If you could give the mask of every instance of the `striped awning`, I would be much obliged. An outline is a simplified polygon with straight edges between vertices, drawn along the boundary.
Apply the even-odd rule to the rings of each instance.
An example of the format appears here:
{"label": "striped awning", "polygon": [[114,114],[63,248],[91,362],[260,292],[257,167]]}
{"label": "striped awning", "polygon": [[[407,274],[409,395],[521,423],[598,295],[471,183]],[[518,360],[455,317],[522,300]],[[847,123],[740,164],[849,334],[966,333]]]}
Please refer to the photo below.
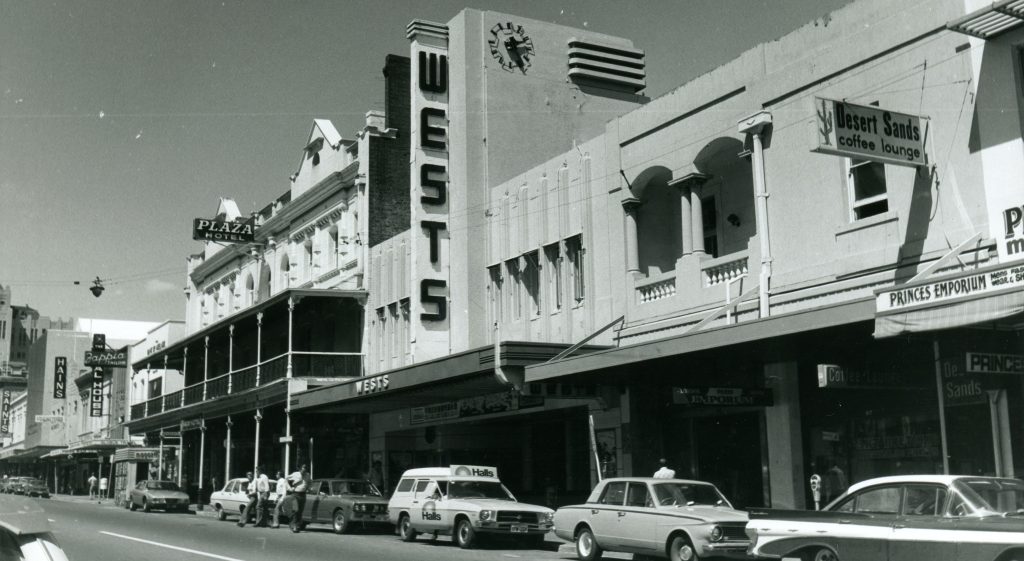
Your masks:
{"label": "striped awning", "polygon": [[1002,0],[952,21],[946,24],[947,29],[988,40],[1024,24],[1024,0]]}

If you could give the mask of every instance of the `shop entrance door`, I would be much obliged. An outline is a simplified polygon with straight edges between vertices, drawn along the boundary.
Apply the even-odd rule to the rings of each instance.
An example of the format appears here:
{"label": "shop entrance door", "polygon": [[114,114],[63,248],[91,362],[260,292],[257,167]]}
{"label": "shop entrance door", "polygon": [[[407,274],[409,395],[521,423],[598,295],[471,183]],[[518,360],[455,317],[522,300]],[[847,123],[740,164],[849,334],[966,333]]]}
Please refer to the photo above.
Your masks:
{"label": "shop entrance door", "polygon": [[683,450],[689,461],[689,468],[678,472],[676,477],[692,477],[714,483],[736,508],[743,509],[750,507],[767,506],[765,477],[767,473],[764,443],[764,418],[763,409],[724,413],[718,412],[692,416],[688,420],[689,427],[688,450]]}
{"label": "shop entrance door", "polygon": [[945,412],[946,416],[947,438],[950,460],[950,474],[1010,476],[1014,474],[1007,393],[1005,389],[987,390],[984,402],[946,407]]}

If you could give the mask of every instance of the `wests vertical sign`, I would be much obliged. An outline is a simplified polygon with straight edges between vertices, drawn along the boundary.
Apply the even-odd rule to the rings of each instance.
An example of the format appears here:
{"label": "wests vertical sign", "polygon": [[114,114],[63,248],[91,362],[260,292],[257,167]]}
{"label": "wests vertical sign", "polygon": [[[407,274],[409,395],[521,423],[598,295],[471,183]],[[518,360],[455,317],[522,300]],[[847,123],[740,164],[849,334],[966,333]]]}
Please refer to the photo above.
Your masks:
{"label": "wests vertical sign", "polygon": [[411,40],[412,84],[411,101],[412,119],[410,179],[412,183],[411,214],[413,229],[411,236],[412,279],[414,284],[411,288],[412,336],[417,342],[417,360],[427,359],[447,352],[449,324],[447,309],[449,272],[448,227],[449,218],[448,175],[449,149],[448,28],[444,25],[415,19],[407,28],[407,37]]}
{"label": "wests vertical sign", "polygon": [[67,357],[55,357],[54,375],[53,398],[58,399],[64,399],[66,395],[67,375]]}

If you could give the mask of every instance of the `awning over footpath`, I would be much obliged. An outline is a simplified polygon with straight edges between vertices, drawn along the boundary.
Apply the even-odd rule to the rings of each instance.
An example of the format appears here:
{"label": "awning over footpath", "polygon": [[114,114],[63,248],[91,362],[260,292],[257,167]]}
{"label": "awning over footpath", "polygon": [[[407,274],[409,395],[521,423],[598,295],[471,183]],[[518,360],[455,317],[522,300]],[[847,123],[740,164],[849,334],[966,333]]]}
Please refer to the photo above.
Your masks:
{"label": "awning over footpath", "polygon": [[15,454],[11,459],[16,461],[36,459],[43,458],[53,451],[58,450],[63,450],[63,447],[55,446],[37,446],[23,450]]}
{"label": "awning over footpath", "polygon": [[91,439],[73,443],[65,448],[59,448],[51,451],[43,456],[47,458],[57,458],[63,456],[70,456],[87,454],[106,453],[112,452],[119,448],[130,446],[130,441],[125,439]]}
{"label": "awning over footpath", "polygon": [[[318,413],[367,413],[423,406],[508,391],[511,386],[494,374],[494,346],[490,345],[472,350],[370,376],[296,393],[291,397],[290,406],[293,411],[303,410]],[[550,359],[566,348],[563,344],[513,342],[502,342],[500,351],[502,368],[517,369]],[[584,347],[584,353],[600,347]]]}
{"label": "awning over footpath", "polygon": [[1009,264],[999,264],[918,281],[876,291],[875,338],[883,338],[902,334],[932,331],[992,322],[1024,314],[1024,260]]}
{"label": "awning over footpath", "polygon": [[150,447],[138,447],[136,448],[125,448],[119,449],[113,454],[113,463],[122,462],[154,462],[159,460],[160,448]]}
{"label": "awning over footpath", "polygon": [[873,302],[871,298],[865,298],[834,305],[799,311],[691,333],[595,352],[551,362],[528,366],[524,369],[526,383],[541,381],[565,376],[642,363],[654,359],[725,347],[863,321],[870,321],[873,317]]}
{"label": "awning over footpath", "polygon": [[4,460],[12,458],[20,452],[24,450],[23,445],[18,445],[0,451],[0,460]]}

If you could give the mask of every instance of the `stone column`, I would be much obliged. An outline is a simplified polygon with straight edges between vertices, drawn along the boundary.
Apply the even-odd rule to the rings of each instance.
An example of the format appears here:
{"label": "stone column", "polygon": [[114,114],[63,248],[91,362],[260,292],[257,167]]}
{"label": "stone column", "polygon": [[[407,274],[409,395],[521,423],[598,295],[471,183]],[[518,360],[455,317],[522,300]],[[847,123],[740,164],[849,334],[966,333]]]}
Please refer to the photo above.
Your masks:
{"label": "stone column", "polygon": [[[711,177],[698,172],[692,172],[672,183],[681,187],[684,191],[684,196],[680,198],[689,202],[681,203],[681,207],[683,223],[684,255],[686,254],[686,237],[689,233],[692,238],[692,253],[698,257],[706,255],[704,240],[704,227],[701,194],[701,188]],[[686,224],[687,216],[685,212],[689,206],[689,229]]]}
{"label": "stone column", "polygon": [[803,469],[802,432],[799,394],[798,371],[796,362],[767,363],[764,367],[765,387],[771,389],[775,404],[765,408],[765,430],[770,437],[767,442],[769,481],[772,508],[791,509],[803,509],[805,505],[805,485],[806,479]]}
{"label": "stone column", "polygon": [[621,202],[625,215],[625,224],[626,264],[628,273],[639,273],[639,253],[637,223],[637,213],[641,203],[639,199],[631,197],[625,199]]}
{"label": "stone column", "polygon": [[680,191],[681,247],[683,256],[692,254],[693,250],[693,232],[692,219],[691,196],[691,177],[696,174],[689,174],[680,178],[672,180],[667,184],[671,187],[677,187]]}

